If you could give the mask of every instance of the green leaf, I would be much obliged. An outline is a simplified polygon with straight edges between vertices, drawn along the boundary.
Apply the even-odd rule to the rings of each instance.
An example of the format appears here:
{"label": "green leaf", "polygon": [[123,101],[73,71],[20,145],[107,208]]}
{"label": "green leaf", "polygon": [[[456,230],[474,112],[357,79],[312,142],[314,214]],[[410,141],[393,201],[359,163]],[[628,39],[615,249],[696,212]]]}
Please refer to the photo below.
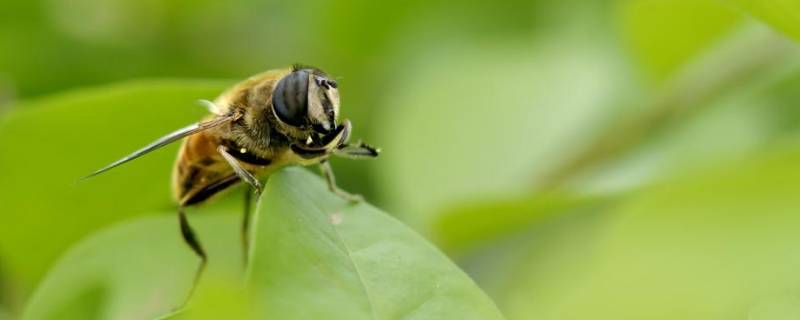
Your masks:
{"label": "green leaf", "polygon": [[172,145],[105,175],[76,184],[79,178],[175,129],[196,121],[208,112],[195,104],[197,99],[212,99],[226,87],[227,81],[162,81],[134,82],[66,93],[15,106],[0,118],[0,169],[3,173],[0,185],[0,202],[2,206],[0,229],[0,256],[6,272],[12,276],[22,295],[33,287],[50,264],[75,241],[95,229],[153,209],[171,206],[169,173],[179,144]]}
{"label": "green leaf", "polygon": [[[302,169],[281,170],[270,178],[254,221],[254,243],[245,291],[241,291],[237,274],[239,268],[238,215],[191,215],[191,222],[196,225],[201,240],[209,249],[209,269],[186,316],[192,319],[203,319],[226,312],[238,318],[324,319],[503,319],[492,301],[461,271],[440,252],[415,233],[386,214],[365,203],[349,204],[328,191],[322,179]],[[27,307],[24,319],[61,319],[66,311],[82,315],[94,315],[96,319],[149,318],[165,314],[181,301],[190,283],[197,260],[181,242],[176,219],[172,217],[142,219],[108,229],[85,240],[74,248],[53,268]]]}
{"label": "green leaf", "polygon": [[437,250],[418,235],[392,218],[366,203],[350,205],[328,191],[318,180],[299,170],[286,170],[270,180],[269,193],[263,199],[256,240],[251,277],[252,285],[258,286],[264,312],[285,319],[303,319],[330,318],[333,313],[342,319],[497,319],[501,318],[497,310],[470,279]]}
{"label": "green leaf", "polygon": [[793,0],[726,0],[738,6],[753,16],[765,22],[772,27],[777,30],[787,34],[796,40],[800,40],[800,2]]}
{"label": "green leaf", "polygon": [[682,66],[700,53],[709,48],[742,22],[741,15],[718,1],[714,0],[626,0],[620,2],[619,17],[623,34],[634,54],[642,63],[646,70],[658,80],[666,79]]}
{"label": "green leaf", "polygon": [[[691,63],[660,92],[629,106],[603,130],[594,136],[586,136],[593,143],[565,161],[546,178],[544,184],[554,187],[568,185],[573,188],[605,192],[631,187],[658,176],[667,174],[678,166],[667,157],[672,157],[691,165],[718,160],[772,141],[769,117],[792,121],[779,112],[765,109],[763,104],[775,94],[763,92],[797,70],[798,52],[795,44],[765,28],[744,28]],[[603,186],[586,181],[587,175]],[[675,142],[665,148],[663,140]],[[614,173],[606,169],[610,165],[616,167]],[[685,127],[697,127],[686,133]],[[776,106],[787,101],[775,101]],[[697,148],[692,151],[685,147]]]}
{"label": "green leaf", "polygon": [[[191,284],[199,260],[182,241],[175,212],[166,212],[161,215],[141,218],[104,229],[83,240],[70,249],[50,270],[27,304],[22,319],[150,319],[166,314],[182,302]],[[191,221],[211,256],[208,273],[212,277],[224,277],[229,269],[238,270],[238,226],[235,215],[205,212],[190,216]]]}
{"label": "green leaf", "polygon": [[619,196],[593,196],[572,194],[565,192],[550,192],[524,197],[480,202],[478,201],[459,203],[444,211],[434,223],[431,231],[436,243],[451,256],[457,257],[494,240],[525,231],[555,216],[579,210],[584,210],[607,204]]}
{"label": "green leaf", "polygon": [[703,170],[688,172],[641,191],[588,231],[570,224],[554,234],[541,234],[518,251],[528,252],[528,256],[517,266],[505,291],[496,299],[510,318],[567,319],[724,319],[742,318],[763,319],[792,319],[797,317],[800,301],[796,293],[800,279],[796,271],[800,261],[797,244],[800,240],[800,207],[796,195],[800,187],[800,145],[794,144],[764,153],[756,158],[735,160]]}

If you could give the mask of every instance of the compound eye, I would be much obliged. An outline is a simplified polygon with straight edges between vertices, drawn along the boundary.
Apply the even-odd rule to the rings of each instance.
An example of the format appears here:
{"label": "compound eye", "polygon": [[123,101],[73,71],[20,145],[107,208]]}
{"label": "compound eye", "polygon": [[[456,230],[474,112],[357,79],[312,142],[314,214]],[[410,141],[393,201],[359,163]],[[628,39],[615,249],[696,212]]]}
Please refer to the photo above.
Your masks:
{"label": "compound eye", "polygon": [[299,70],[291,73],[279,81],[273,93],[272,103],[275,113],[280,120],[285,123],[294,126],[301,126],[306,124],[307,120],[308,100],[307,102],[308,92],[309,71],[304,70]]}

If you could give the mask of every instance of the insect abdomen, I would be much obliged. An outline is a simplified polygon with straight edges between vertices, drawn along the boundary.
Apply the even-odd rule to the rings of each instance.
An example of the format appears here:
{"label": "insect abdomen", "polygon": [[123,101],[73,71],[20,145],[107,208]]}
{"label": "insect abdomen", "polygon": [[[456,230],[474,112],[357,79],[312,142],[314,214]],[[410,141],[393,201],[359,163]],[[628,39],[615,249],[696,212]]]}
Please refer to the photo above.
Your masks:
{"label": "insect abdomen", "polygon": [[238,180],[233,171],[217,151],[219,140],[214,134],[202,132],[186,138],[179,151],[173,174],[173,193],[176,201],[183,205],[189,205],[201,202],[235,184]]}

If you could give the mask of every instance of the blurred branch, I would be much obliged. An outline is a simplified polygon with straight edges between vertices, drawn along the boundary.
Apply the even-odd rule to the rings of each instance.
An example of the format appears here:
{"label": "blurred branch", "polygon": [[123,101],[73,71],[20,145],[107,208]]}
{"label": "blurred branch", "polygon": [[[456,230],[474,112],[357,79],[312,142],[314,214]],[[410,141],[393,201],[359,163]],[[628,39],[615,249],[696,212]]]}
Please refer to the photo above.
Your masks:
{"label": "blurred branch", "polygon": [[786,63],[788,59],[797,52],[796,47],[788,40],[775,34],[758,29],[759,34],[755,35],[749,32],[724,42],[713,51],[700,57],[685,67],[684,71],[666,86],[664,92],[656,98],[640,107],[632,114],[613,123],[597,136],[594,143],[545,177],[540,182],[541,187],[547,189],[560,187],[574,175],[599,164],[616,158],[640,145],[647,139],[677,121],[710,105],[710,102],[727,92],[771,73]]}

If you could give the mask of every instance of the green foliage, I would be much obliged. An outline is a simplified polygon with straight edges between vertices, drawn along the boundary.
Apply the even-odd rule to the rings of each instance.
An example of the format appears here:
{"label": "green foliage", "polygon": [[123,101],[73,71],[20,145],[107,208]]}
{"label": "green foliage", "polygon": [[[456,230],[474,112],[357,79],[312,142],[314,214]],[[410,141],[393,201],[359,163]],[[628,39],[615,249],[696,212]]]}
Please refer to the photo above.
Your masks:
{"label": "green foliage", "polygon": [[[322,180],[301,169],[288,169],[275,174],[270,180],[255,215],[252,260],[244,285],[238,284],[241,257],[237,251],[238,215],[201,213],[192,216],[202,240],[209,248],[210,268],[199,289],[197,300],[190,305],[188,317],[194,319],[229,317],[238,314],[237,319],[245,317],[293,319],[310,318],[343,319],[424,319],[441,318],[474,319],[503,319],[495,306],[474,283],[440,252],[415,233],[384,213],[366,203],[350,204],[330,193]],[[78,244],[54,267],[33,297],[22,319],[89,319],[150,318],[166,314],[183,300],[192,279],[197,260],[180,239],[175,217],[153,217],[133,221],[104,230]]]}
{"label": "green foliage", "polygon": [[725,0],[735,5],[744,10],[749,14],[765,22],[776,29],[796,39],[800,39],[800,3],[792,0]]}
{"label": "green foliage", "polygon": [[[613,50],[601,41],[581,37],[568,41],[559,40],[545,41],[536,45],[516,45],[509,43],[500,48],[466,47],[455,51],[464,52],[454,58],[449,51],[436,52],[413,70],[413,78],[404,79],[407,86],[389,96],[389,107],[378,114],[379,122],[385,124],[376,139],[389,156],[376,163],[376,176],[384,187],[387,205],[406,215],[402,218],[416,228],[427,230],[446,206],[466,200],[483,200],[527,195],[531,187],[539,184],[545,174],[561,164],[590,142],[583,137],[593,135],[603,118],[598,115],[614,110],[621,91],[631,81],[627,74],[612,72],[619,62],[613,58]],[[462,70],[469,70],[480,77],[451,77]],[[575,87],[580,87],[581,95],[571,94]]]}
{"label": "green foliage", "polygon": [[319,179],[312,179],[302,170],[286,170],[271,179],[268,192],[261,205],[262,215],[258,218],[253,263],[250,272],[250,280],[261,287],[259,308],[264,309],[263,313],[286,319],[327,318],[334,312],[340,319],[395,319],[404,318],[421,319],[444,318],[471,319],[501,319],[491,300],[484,296],[473,282],[436,249],[412,231],[384,213],[364,203],[356,205],[349,204],[330,192]]}
{"label": "green foliage", "polygon": [[[25,303],[32,318],[49,314],[62,318],[137,318],[162,314],[181,301],[197,261],[180,241],[168,188],[174,145],[96,179],[73,186],[76,178],[206,113],[192,101],[216,96],[233,81],[143,81],[46,96],[50,92],[128,78],[162,76],[240,78],[268,68],[299,62],[317,65],[340,78],[343,117],[354,121],[354,137],[384,149],[378,161],[333,160],[340,186],[365,197],[435,243],[472,277],[510,319],[662,319],[798,318],[795,241],[798,144],[800,137],[800,45],[800,8],[794,1],[706,0],[535,1],[509,0],[454,5],[443,0],[382,3],[364,0],[284,2],[234,1],[32,1],[11,0],[0,14],[0,220],[0,319],[18,317]],[[221,201],[193,211],[192,217],[212,255],[211,266],[189,310],[175,318],[195,319],[250,318],[270,314],[283,319],[327,316],[398,318],[416,308],[420,317],[463,318],[460,312],[498,317],[497,310],[463,273],[418,236],[369,205],[348,206],[321,189],[318,181],[291,169],[272,179],[261,209],[252,266],[243,282],[238,239],[239,196],[222,196]],[[54,266],[55,258],[88,235]],[[28,295],[40,283],[33,301]]]}
{"label": "green foliage", "polygon": [[0,169],[4,172],[0,186],[0,201],[5,223],[0,223],[0,254],[3,258],[4,270],[14,275],[14,284],[25,289],[31,288],[50,264],[73,242],[97,228],[158,208],[171,206],[169,183],[170,164],[177,150],[176,144],[142,159],[122,170],[79,183],[79,178],[170,131],[196,121],[207,111],[193,103],[197,99],[214,97],[228,84],[224,82],[165,81],[139,82],[80,92],[62,94],[29,103],[0,118]]}
{"label": "green foliage", "polygon": [[796,167],[800,157],[800,145],[793,144],[778,148],[753,159],[741,159],[720,167],[682,174],[644,190],[610,212],[606,217],[584,228],[547,228],[561,231],[547,237],[549,241],[525,251],[538,253],[525,258],[520,267],[527,270],[508,282],[502,305],[510,318],[563,319],[729,319],[747,315],[757,318],[771,314],[776,319],[789,319],[798,316],[794,289],[800,279],[796,271],[800,258],[795,245],[800,240],[797,232],[800,222],[795,194],[800,186],[800,170]]}
{"label": "green foliage", "polygon": [[493,239],[525,230],[555,216],[562,215],[568,212],[584,210],[605,205],[612,202],[617,197],[605,196],[591,196],[561,193],[545,193],[504,200],[480,201],[475,202],[465,201],[443,211],[432,227],[431,231],[440,247],[452,255],[458,255]]}
{"label": "green foliage", "polygon": [[742,17],[733,10],[715,0],[620,0],[620,21],[623,33],[637,58],[642,61],[646,69],[658,79],[666,79],[688,62],[704,51],[710,48],[718,41],[729,33],[731,29],[741,24]]}
{"label": "green foliage", "polygon": [[[49,272],[27,304],[23,319],[115,319],[133,315],[142,319],[150,319],[167,313],[182,302],[192,283],[198,260],[183,243],[178,230],[177,219],[174,212],[164,212],[163,216],[142,218],[105,229],[82,241],[69,251]],[[225,260],[237,262],[237,225],[235,215],[208,215],[202,214],[192,219],[213,257],[210,274],[222,273],[216,269],[226,267]]]}

